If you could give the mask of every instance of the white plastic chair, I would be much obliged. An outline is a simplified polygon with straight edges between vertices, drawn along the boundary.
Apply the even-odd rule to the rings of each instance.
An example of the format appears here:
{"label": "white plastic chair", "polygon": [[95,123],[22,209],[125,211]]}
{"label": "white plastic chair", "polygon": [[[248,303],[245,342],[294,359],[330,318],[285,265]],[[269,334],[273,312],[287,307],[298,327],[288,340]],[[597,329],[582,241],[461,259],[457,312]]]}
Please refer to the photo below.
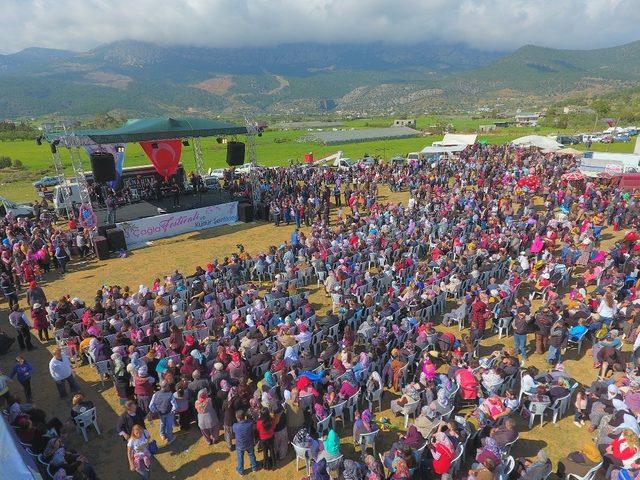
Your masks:
{"label": "white plastic chair", "polygon": [[596,474],[603,464],[601,461],[599,464],[595,466],[590,470],[589,470],[585,476],[579,476],[573,473],[568,473],[567,476],[567,480],[572,479],[572,478],[576,480],[592,480],[595,478]]}
{"label": "white plastic chair", "polygon": [[535,402],[531,401],[528,408],[530,412],[529,425],[530,430],[533,426],[534,421],[536,416],[540,416],[540,426],[542,426],[544,418],[544,413],[549,406],[549,402]]}
{"label": "white plastic chair", "polygon": [[344,410],[347,405],[348,399],[338,404],[331,406],[333,422],[334,430],[336,427],[336,422],[339,416],[344,427],[346,423],[344,415]]}
{"label": "white plastic chair", "polygon": [[461,462],[463,457],[464,449],[462,444],[458,444],[456,449],[454,458],[451,463],[449,473],[452,478],[456,478],[461,465]]}
{"label": "white plastic chair", "polygon": [[361,434],[358,442],[361,448],[362,453],[364,454],[368,446],[371,446],[373,450],[373,456],[376,457],[376,452],[375,441],[380,431],[379,429],[369,433]]}
{"label": "white plastic chair", "polygon": [[508,456],[503,462],[501,466],[501,470],[498,476],[498,480],[508,480],[510,474],[515,467],[515,461],[512,456]]}
{"label": "white plastic chair", "polygon": [[326,466],[327,471],[331,477],[332,472],[334,472],[338,475],[343,462],[343,455],[339,455],[339,456],[333,459],[327,461]]}
{"label": "white plastic chair", "polygon": [[350,420],[352,423],[355,419],[355,411],[358,405],[358,403],[360,391],[358,391],[352,396],[347,399],[347,403],[346,408],[348,409]]}
{"label": "white plastic chair", "polygon": [[294,448],[296,456],[296,471],[300,470],[299,469],[299,464],[300,460],[304,460],[307,471],[307,475],[309,476],[311,471],[310,450],[309,448],[305,448],[297,445],[293,443],[291,443]]}
{"label": "white plastic chair", "polygon": [[553,413],[553,423],[557,423],[558,417],[562,418],[568,407],[569,401],[570,401],[571,393],[569,393],[563,397],[556,399],[553,403],[549,408]]}
{"label": "white plastic chair", "polygon": [[378,402],[379,410],[382,413],[382,400],[384,392],[384,388],[380,387],[379,389],[372,392],[367,396],[368,405],[371,412],[373,412],[373,406],[374,402]]}
{"label": "white plastic chair", "polygon": [[499,339],[501,339],[504,331],[505,336],[508,337],[509,335],[509,329],[511,325],[512,321],[512,317],[504,317],[497,319],[496,329],[497,329]]}
{"label": "white plastic chair", "polygon": [[82,434],[84,438],[85,442],[88,442],[87,429],[92,424],[99,436],[101,433],[97,422],[96,409],[92,408],[85,412],[75,417],[74,420],[76,427]]}
{"label": "white plastic chair", "polygon": [[317,433],[319,436],[323,435],[327,432],[328,432],[333,415],[330,412],[324,419],[317,421],[316,425],[316,429]]}
{"label": "white plastic chair", "polygon": [[408,403],[402,407],[401,411],[404,417],[404,428],[406,429],[408,425],[409,417],[411,414],[415,420],[417,411],[420,407],[421,401],[420,399],[413,402]]}

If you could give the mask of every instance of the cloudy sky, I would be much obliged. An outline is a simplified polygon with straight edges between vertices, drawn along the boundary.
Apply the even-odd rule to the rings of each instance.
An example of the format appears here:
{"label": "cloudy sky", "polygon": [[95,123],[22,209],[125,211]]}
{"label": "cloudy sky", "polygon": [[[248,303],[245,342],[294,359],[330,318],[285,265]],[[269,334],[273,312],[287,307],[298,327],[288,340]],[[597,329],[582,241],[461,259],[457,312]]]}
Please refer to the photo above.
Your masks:
{"label": "cloudy sky", "polygon": [[0,16],[0,52],[9,53],[31,46],[84,50],[115,40],[134,39],[160,43],[219,47],[268,45],[305,41],[329,43],[385,40],[402,43],[429,41],[441,43],[461,43],[487,50],[510,50],[528,43],[559,48],[589,48],[611,46],[640,39],[640,0],[2,0]]}

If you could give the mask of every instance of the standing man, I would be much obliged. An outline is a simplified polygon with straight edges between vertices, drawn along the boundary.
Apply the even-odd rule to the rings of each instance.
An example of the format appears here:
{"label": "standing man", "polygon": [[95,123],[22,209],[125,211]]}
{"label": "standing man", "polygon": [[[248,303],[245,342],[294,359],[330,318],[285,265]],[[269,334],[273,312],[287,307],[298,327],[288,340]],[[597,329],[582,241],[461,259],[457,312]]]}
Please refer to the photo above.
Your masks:
{"label": "standing man", "polygon": [[11,277],[6,273],[2,272],[0,275],[0,289],[7,300],[9,304],[10,308],[14,306],[18,306],[18,298],[15,286],[13,282]]}
{"label": "standing man", "polygon": [[59,243],[55,250],[55,257],[59,268],[61,273],[66,273],[66,266],[69,260],[69,257],[62,243]]}
{"label": "standing man", "polygon": [[145,421],[144,422],[145,416],[143,410],[132,400],[128,400],[125,404],[124,412],[120,416],[117,425],[118,434],[124,438],[124,440],[128,441],[131,435],[134,425],[138,425],[142,428],[146,430]]}
{"label": "standing man", "polygon": [[515,355],[521,355],[522,360],[521,365],[523,367],[527,359],[527,354],[526,350],[527,346],[527,336],[531,328],[532,319],[527,314],[525,311],[521,310],[517,312],[513,325],[514,343]]}
{"label": "standing man", "polygon": [[244,475],[244,453],[246,452],[248,455],[252,472],[257,472],[257,464],[254,449],[255,440],[254,439],[254,433],[255,427],[254,422],[248,419],[244,410],[238,410],[236,413],[236,418],[237,422],[232,427],[235,438],[237,459],[237,471],[240,475]]}
{"label": "standing man", "polygon": [[18,343],[21,350],[27,349],[28,350],[33,350],[30,336],[28,320],[24,311],[20,309],[18,305],[14,304],[12,307],[12,311],[9,315],[9,323],[13,326],[16,331]]}
{"label": "standing man", "polygon": [[107,224],[112,225],[116,223],[116,201],[114,195],[110,192],[109,192],[105,201],[107,209]]}
{"label": "standing man", "polygon": [[57,348],[54,350],[53,357],[49,364],[49,368],[51,376],[55,382],[59,393],[60,398],[65,398],[67,395],[65,384],[65,382],[69,384],[69,387],[72,393],[78,393],[79,389],[73,374],[71,363],[68,357],[62,354],[61,348]]}
{"label": "standing man", "polygon": [[170,384],[165,380],[160,381],[160,390],[155,393],[152,397],[149,406],[149,410],[154,413],[160,416],[160,427],[159,432],[161,437],[166,440],[168,445],[174,442],[176,438],[173,433],[173,429],[175,421],[175,412],[177,408],[177,404],[176,399],[170,389]]}
{"label": "standing man", "polygon": [[42,288],[38,286],[35,281],[31,281],[27,290],[26,295],[26,299],[29,306],[33,306],[34,304],[38,303],[42,305],[47,305],[47,298]]}
{"label": "standing man", "polygon": [[9,378],[14,379],[12,378],[17,377],[18,382],[22,385],[25,395],[28,404],[32,402],[32,392],[30,383],[32,375],[32,368],[28,362],[20,355],[16,357],[16,363],[13,368]]}

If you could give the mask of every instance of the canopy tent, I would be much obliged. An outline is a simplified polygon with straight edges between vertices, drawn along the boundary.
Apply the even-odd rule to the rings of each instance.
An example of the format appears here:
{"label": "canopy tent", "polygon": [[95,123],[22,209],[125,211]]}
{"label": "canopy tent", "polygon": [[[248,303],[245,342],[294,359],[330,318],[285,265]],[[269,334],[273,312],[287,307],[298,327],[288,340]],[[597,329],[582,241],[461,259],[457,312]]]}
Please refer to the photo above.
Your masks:
{"label": "canopy tent", "polygon": [[14,431],[3,416],[0,422],[0,459],[2,466],[2,474],[0,477],[15,480],[42,480],[42,476],[38,470],[33,459],[19,443]]}
{"label": "canopy tent", "polygon": [[444,135],[443,140],[434,142],[431,144],[434,146],[456,146],[461,145],[465,146],[472,145],[476,142],[477,136],[476,134],[450,134],[448,133]]}
{"label": "canopy tent", "polygon": [[454,146],[425,146],[420,152],[426,155],[435,155],[440,154],[455,153],[463,151],[468,145],[456,145]]}
{"label": "canopy tent", "polygon": [[549,151],[556,151],[562,148],[564,146],[552,138],[538,135],[530,135],[518,138],[511,141],[512,144],[516,146],[527,147],[534,147],[542,149]]}
{"label": "canopy tent", "polygon": [[[193,118],[151,118],[147,119],[135,119],[129,120],[122,126],[114,129],[98,130],[89,129],[77,130],[72,133],[84,145],[83,138],[99,144],[118,144],[145,141],[154,141],[172,139],[200,137],[212,137],[226,135],[247,134],[247,127],[221,121]],[[68,135],[63,132],[53,132],[45,134],[45,139],[50,142],[63,139]]]}

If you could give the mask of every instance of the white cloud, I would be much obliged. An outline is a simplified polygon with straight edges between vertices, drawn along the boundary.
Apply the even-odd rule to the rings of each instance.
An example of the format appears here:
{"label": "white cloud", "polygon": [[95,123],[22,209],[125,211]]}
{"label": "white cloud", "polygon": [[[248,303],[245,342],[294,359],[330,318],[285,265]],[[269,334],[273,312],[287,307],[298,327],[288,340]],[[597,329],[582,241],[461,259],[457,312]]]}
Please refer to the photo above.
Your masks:
{"label": "white cloud", "polygon": [[0,51],[12,52],[31,46],[85,50],[114,40],[133,39],[160,43],[217,47],[236,46],[259,46],[306,41],[326,43],[384,41],[407,43],[422,41],[463,43],[476,48],[495,50],[509,50],[528,43],[559,48],[590,48],[615,45],[639,39],[640,11],[637,0],[161,0],[3,0],[0,18]]}

